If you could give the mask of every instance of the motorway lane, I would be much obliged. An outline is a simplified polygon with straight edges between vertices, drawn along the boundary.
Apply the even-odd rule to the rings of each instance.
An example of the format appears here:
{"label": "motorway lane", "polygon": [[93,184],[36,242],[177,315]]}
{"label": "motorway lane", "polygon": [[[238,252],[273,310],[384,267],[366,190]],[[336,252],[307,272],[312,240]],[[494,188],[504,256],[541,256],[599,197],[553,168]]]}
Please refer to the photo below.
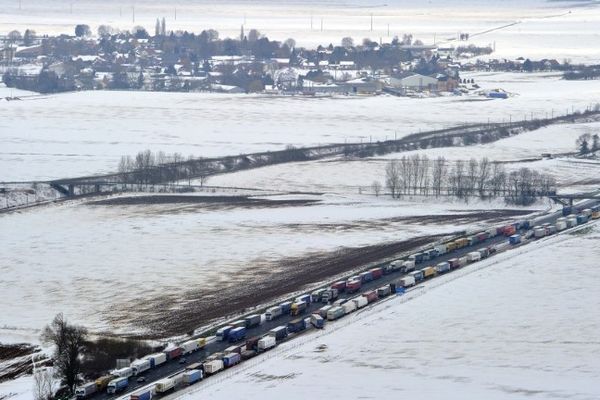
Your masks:
{"label": "motorway lane", "polygon": [[[150,383],[182,371],[189,364],[202,361],[215,352],[221,352],[233,344],[226,342],[216,342],[208,345],[203,349],[185,356],[186,364],[180,364],[178,360],[172,360],[155,369],[149,370],[140,375],[145,377],[147,383],[136,383],[136,378],[130,379],[130,385],[126,391],[117,395],[109,395],[105,392],[96,395],[91,398],[100,400],[121,398],[125,395],[146,386]],[[459,249],[438,257],[432,260],[423,262],[418,265],[417,269],[464,256],[468,253],[483,247],[488,247],[502,243],[508,240],[505,236],[500,235],[477,244]],[[406,274],[395,272],[385,275],[379,279],[362,284],[361,291],[348,295],[342,292],[338,298],[356,297],[362,293],[380,288],[398,280]],[[284,315],[272,321],[265,321],[263,315],[263,323],[257,327],[248,329],[246,338],[264,335],[270,330],[281,325],[286,325],[290,321],[301,317],[297,316]],[[553,222],[563,214],[560,210],[534,219],[537,226],[547,222]],[[326,304],[322,303],[310,303],[302,317],[306,317]],[[589,208],[593,205],[598,204],[598,200],[589,200],[576,205],[578,211]],[[294,335],[289,336],[288,340],[292,340]],[[383,263],[379,266],[387,265],[389,263]],[[244,343],[244,340],[237,343]]]}

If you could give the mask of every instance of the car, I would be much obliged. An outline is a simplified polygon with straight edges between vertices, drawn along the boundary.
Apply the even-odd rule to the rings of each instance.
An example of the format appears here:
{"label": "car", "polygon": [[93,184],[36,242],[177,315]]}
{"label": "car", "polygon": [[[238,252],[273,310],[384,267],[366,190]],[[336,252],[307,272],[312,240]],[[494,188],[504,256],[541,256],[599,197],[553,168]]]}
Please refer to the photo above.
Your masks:
{"label": "car", "polygon": [[179,364],[185,364],[187,362],[186,358],[182,357],[181,359],[180,357]]}
{"label": "car", "polygon": [[142,383],[146,382],[146,378],[143,376],[139,376],[136,381],[138,383]]}

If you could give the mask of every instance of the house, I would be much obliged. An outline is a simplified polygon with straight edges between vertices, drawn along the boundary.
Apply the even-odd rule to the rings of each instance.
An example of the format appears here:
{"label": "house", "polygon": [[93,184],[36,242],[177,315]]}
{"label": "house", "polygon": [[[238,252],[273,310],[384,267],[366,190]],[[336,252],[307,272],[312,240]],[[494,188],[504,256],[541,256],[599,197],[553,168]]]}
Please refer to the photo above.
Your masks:
{"label": "house", "polygon": [[440,92],[452,92],[457,88],[459,84],[458,80],[445,74],[438,74],[436,75],[437,83],[437,91]]}
{"label": "house", "polygon": [[383,86],[381,82],[375,79],[368,77],[364,78],[360,78],[347,81],[342,85],[347,93],[360,94],[376,94],[381,93]]}
{"label": "house", "polygon": [[326,94],[343,93],[347,93],[346,87],[339,85],[331,83],[324,83],[318,82],[308,79],[303,79],[302,84],[302,92],[305,94]]}
{"label": "house", "polygon": [[390,86],[395,89],[400,89],[420,91],[427,90],[437,90],[438,79],[431,77],[412,72],[407,72],[396,76],[390,77],[389,82]]}

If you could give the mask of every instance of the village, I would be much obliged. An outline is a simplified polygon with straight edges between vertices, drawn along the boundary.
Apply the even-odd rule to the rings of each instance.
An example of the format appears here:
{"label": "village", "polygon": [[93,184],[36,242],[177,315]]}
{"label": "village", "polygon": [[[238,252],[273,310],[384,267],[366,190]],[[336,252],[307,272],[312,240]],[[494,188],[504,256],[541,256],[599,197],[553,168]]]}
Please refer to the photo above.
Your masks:
{"label": "village", "polygon": [[[484,59],[494,52],[493,46],[457,45],[448,43],[425,44],[408,33],[387,43],[365,39],[358,45],[349,37],[343,38],[339,45],[318,46],[315,50],[297,47],[294,38],[282,42],[272,41],[254,29],[245,32],[243,25],[238,38],[220,38],[217,31],[210,29],[197,34],[184,31],[167,31],[166,23],[157,19],[153,37],[143,27],[137,26],[131,31],[118,31],[106,25],[99,26],[95,36],[88,25],[76,25],[73,35],[37,36],[33,30],[10,32],[0,38],[0,72],[6,86],[43,93],[85,90],[125,90],[191,92],[252,93],[318,96],[345,95],[376,95],[384,92],[398,96],[423,97],[475,93],[489,97],[505,98],[511,95],[501,91],[483,92],[473,80],[461,79],[460,73],[464,71],[573,71],[573,66],[553,59],[534,61],[521,57],[514,60]],[[459,44],[469,40],[468,34],[460,34],[456,40]]]}

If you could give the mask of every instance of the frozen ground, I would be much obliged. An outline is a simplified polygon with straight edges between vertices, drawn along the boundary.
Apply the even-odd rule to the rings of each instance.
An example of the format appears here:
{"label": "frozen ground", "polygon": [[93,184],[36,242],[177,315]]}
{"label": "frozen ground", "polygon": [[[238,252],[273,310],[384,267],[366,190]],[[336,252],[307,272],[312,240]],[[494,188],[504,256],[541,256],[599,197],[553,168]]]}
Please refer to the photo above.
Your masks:
{"label": "frozen ground", "polygon": [[384,140],[412,133],[471,122],[506,121],[563,113],[569,108],[584,109],[598,101],[600,81],[573,82],[563,81],[555,74],[498,74],[473,75],[481,86],[490,89],[501,87],[518,95],[505,100],[489,100],[454,97],[415,99],[385,96],[328,98],[322,99],[215,94],[129,92],[82,92],[38,97],[22,101],[0,102],[0,181],[60,178],[115,171],[121,155],[132,155],[144,149],[199,156],[225,155],[284,148],[288,145],[302,146],[349,141]]}
{"label": "frozen ground", "polygon": [[398,397],[416,399],[553,399],[594,400],[600,398],[600,342],[597,337],[600,326],[600,296],[597,291],[600,275],[596,260],[600,257],[600,228],[596,222],[593,228],[586,227],[580,234],[560,235],[470,266],[457,274],[465,275],[456,280],[452,275],[437,279],[401,298],[396,298],[327,326],[324,332],[311,333],[248,363],[248,367],[240,366],[187,390],[168,397],[187,399],[227,399],[240,397],[265,399],[346,398],[387,398]]}
{"label": "frozen ground", "polygon": [[[460,32],[471,33],[471,41],[460,44],[496,45],[496,56],[514,58],[519,57],[571,59],[575,62],[592,62],[600,59],[596,46],[600,13],[596,2],[564,2],[539,0],[475,1],[452,0],[421,2],[398,0],[383,2],[377,0],[323,1],[300,0],[278,3],[270,0],[252,1],[179,0],[175,2],[148,0],[122,2],[114,0],[89,0],[82,2],[67,0],[6,0],[6,5],[0,11],[0,31],[6,33],[13,29],[33,28],[39,33],[53,34],[62,33],[73,34],[75,24],[85,23],[90,25],[95,33],[97,25],[106,24],[125,29],[141,24],[152,33],[156,17],[166,17],[168,29],[185,29],[197,32],[209,28],[217,29],[224,36],[238,36],[242,23],[246,30],[256,28],[273,39],[284,40],[292,36],[299,44],[314,47],[319,44],[338,43],[344,36],[351,36],[358,42],[367,37],[377,41],[390,41],[394,35],[410,33],[428,43],[442,43]],[[492,29],[513,24],[500,30]],[[373,14],[373,27],[371,31],[371,14]],[[135,4],[135,22],[132,16]]]}
{"label": "frozen ground", "polygon": [[[171,308],[184,307],[191,287],[196,292],[237,286],[241,294],[251,282],[258,282],[277,272],[278,262],[285,258],[335,250],[341,247],[353,247],[405,240],[423,235],[454,232],[474,225],[473,220],[451,216],[497,207],[496,203],[452,204],[425,204],[420,201],[402,202],[368,196],[325,195],[310,197],[322,202],[303,205],[220,206],[189,203],[124,205],[56,205],[0,216],[0,238],[4,258],[0,270],[0,291],[10,307],[3,309],[0,337],[33,336],[58,312],[64,312],[69,319],[88,326],[92,331],[112,331],[129,334],[142,332],[144,316],[165,312]],[[422,222],[422,216],[440,215],[441,221]],[[542,210],[546,205],[540,204],[535,207]]]}

